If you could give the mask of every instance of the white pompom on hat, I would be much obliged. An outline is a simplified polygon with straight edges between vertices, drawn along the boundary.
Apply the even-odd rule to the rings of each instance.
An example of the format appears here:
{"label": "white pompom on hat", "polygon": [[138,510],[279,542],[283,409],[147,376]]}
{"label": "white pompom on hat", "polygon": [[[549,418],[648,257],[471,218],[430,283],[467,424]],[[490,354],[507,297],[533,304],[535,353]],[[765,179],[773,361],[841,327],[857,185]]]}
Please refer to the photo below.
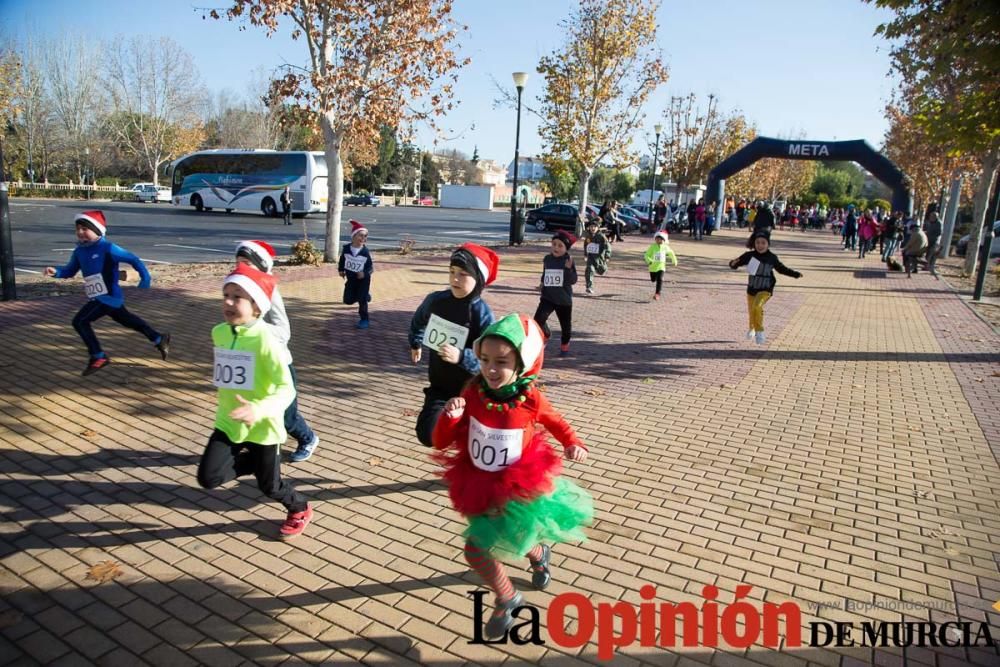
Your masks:
{"label": "white pompom on hat", "polygon": [[74,224],[82,224],[90,229],[102,237],[106,235],[107,229],[107,223],[103,212],[99,210],[83,211],[77,214],[74,219]]}

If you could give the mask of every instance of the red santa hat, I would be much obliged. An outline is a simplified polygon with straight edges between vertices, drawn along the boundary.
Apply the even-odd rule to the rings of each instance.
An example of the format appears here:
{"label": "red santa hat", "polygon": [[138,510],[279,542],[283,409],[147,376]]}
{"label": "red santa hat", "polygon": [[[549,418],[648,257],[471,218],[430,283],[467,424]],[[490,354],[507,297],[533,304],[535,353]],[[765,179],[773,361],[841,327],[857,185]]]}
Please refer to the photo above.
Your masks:
{"label": "red santa hat", "polygon": [[90,229],[102,237],[106,235],[107,225],[103,212],[99,210],[83,211],[77,214],[74,219],[75,224],[82,224]]}
{"label": "red santa hat", "polygon": [[262,315],[269,311],[271,307],[271,300],[277,281],[275,277],[244,264],[240,264],[224,279],[224,285],[234,283],[244,289],[256,305]]}
{"label": "red santa hat", "polygon": [[488,286],[497,279],[500,257],[491,249],[472,243],[464,243],[452,253],[450,264],[455,265],[471,273],[469,269],[474,267],[478,272],[478,278],[482,280],[482,287]]}
{"label": "red santa hat", "polygon": [[236,257],[246,257],[257,269],[266,273],[271,273],[274,263],[276,252],[272,246],[264,241],[260,240],[246,240],[239,243],[236,250]]}
{"label": "red santa hat", "polygon": [[657,231],[654,235],[654,242],[657,237],[662,238],[665,243],[669,243],[669,239],[667,231]]}
{"label": "red santa hat", "polygon": [[355,234],[363,233],[368,234],[368,229],[358,221],[352,219],[350,222],[352,226],[351,235],[352,241]]}
{"label": "red santa hat", "polygon": [[554,233],[552,239],[554,240],[559,239],[563,244],[567,250],[577,241],[577,237],[568,231],[563,230],[559,230]]}

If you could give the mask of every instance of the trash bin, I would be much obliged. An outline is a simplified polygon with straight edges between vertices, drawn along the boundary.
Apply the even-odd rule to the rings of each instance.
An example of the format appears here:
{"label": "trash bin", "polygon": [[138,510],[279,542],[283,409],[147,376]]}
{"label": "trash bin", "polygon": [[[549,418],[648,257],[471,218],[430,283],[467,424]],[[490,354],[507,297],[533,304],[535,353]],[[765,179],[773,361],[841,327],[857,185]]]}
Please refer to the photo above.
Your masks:
{"label": "trash bin", "polygon": [[515,245],[519,245],[523,244],[525,238],[526,216],[525,210],[522,208],[518,208],[516,214],[514,236],[514,241]]}

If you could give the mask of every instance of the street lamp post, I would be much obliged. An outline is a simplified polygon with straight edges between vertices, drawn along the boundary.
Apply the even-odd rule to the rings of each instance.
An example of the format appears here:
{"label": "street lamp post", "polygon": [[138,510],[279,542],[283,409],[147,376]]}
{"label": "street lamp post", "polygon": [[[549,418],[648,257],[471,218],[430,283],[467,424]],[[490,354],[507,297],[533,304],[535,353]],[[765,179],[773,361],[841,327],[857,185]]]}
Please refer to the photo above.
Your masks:
{"label": "street lamp post", "polygon": [[516,206],[517,206],[518,173],[519,151],[520,118],[521,112],[521,100],[522,92],[529,74],[525,72],[513,72],[512,77],[518,94],[517,103],[517,116],[513,181],[511,201],[511,212],[509,236],[509,245],[518,245],[523,241],[520,237]]}
{"label": "street lamp post", "polygon": [[87,187],[88,175],[88,171],[90,159],[90,148],[86,146],[84,151],[85,155],[85,163],[83,167],[83,178],[87,201],[91,199],[90,191]]}
{"label": "street lamp post", "polygon": [[658,148],[658,143],[662,128],[662,124],[656,124],[654,127],[655,136],[656,136],[654,148],[651,179],[649,202],[649,209],[648,213],[651,225],[651,228],[654,220],[653,209],[653,194],[655,186],[655,178],[657,166]]}

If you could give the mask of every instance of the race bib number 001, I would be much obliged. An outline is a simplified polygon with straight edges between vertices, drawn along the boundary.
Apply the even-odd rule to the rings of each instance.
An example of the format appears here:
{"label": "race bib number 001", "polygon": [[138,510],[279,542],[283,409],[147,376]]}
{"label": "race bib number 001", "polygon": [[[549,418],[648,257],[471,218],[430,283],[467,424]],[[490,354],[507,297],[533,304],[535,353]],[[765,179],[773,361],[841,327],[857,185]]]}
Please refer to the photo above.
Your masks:
{"label": "race bib number 001", "polygon": [[591,255],[596,255],[600,253],[600,245],[597,243],[590,243],[586,245],[586,254]]}
{"label": "race bib number 001", "polygon": [[366,258],[360,255],[356,256],[345,254],[345,271],[355,273],[363,272],[366,264]]}
{"label": "race bib number 001", "polygon": [[439,350],[444,345],[451,345],[461,350],[465,347],[469,332],[468,328],[432,314],[429,319],[423,338],[423,345],[435,351]]}
{"label": "race bib number 001", "polygon": [[522,454],[523,429],[498,429],[486,427],[471,416],[470,421],[468,444],[469,453],[475,466],[485,471],[493,472],[499,471],[519,460]]}
{"label": "race bib number 001", "polygon": [[88,299],[93,299],[99,296],[108,294],[107,288],[103,278],[102,274],[92,274],[84,277],[84,283],[85,293]]}
{"label": "race bib number 001", "polygon": [[562,287],[563,285],[564,269],[545,269],[543,277],[543,286],[548,287]]}
{"label": "race bib number 001", "polygon": [[245,351],[229,350],[222,348],[215,348],[213,382],[216,387],[229,389],[244,390],[254,390],[254,374],[255,360],[253,352]]}

